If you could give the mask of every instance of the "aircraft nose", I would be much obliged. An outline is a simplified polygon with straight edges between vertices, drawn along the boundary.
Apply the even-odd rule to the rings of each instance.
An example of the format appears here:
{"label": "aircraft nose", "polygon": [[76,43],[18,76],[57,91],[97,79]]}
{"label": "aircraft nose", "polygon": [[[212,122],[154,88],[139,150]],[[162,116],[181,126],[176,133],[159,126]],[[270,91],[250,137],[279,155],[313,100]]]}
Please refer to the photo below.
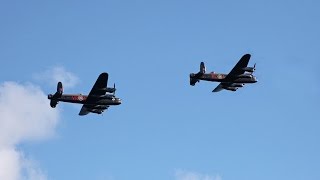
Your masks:
{"label": "aircraft nose", "polygon": [[117,98],[116,101],[118,104],[121,104],[122,102],[120,98]]}

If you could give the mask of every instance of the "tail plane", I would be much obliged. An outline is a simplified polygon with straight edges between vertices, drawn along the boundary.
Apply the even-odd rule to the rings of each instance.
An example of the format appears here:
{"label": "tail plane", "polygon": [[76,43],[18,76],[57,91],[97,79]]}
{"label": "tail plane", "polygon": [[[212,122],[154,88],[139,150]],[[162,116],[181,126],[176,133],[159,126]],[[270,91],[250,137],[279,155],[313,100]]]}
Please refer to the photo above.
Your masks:
{"label": "tail plane", "polygon": [[58,103],[57,97],[58,98],[60,98],[62,96],[63,92],[63,86],[61,82],[58,82],[57,86],[57,90],[55,94],[54,95],[50,94],[48,95],[48,99],[50,99],[50,106],[53,108],[55,108]]}
{"label": "tail plane", "polygon": [[201,62],[200,65],[199,72],[195,74],[193,73],[190,74],[190,85],[193,86],[198,82],[199,82],[199,79],[198,78],[202,76],[202,75],[206,73],[206,68],[204,62]]}

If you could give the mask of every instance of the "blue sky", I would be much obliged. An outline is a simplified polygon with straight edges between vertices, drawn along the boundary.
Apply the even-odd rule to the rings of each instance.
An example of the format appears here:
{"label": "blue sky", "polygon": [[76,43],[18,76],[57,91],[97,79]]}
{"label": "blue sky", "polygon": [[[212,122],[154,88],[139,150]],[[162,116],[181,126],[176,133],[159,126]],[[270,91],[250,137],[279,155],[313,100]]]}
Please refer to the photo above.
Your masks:
{"label": "blue sky", "polygon": [[[12,171],[12,179],[80,179],[113,180],[135,179],[146,180],[233,180],[237,179],[256,180],[282,179],[286,180],[319,179],[320,156],[318,107],[320,86],[319,81],[320,74],[318,69],[320,65],[319,44],[320,40],[319,11],[320,3],[314,0],[296,1],[256,1],[252,0],[236,1],[167,1],[38,1],[0,0],[0,60],[1,64],[0,79],[0,106],[7,110],[0,111],[0,125],[16,122],[10,126],[1,126],[0,131],[13,135],[20,129],[16,140],[0,138],[0,167],[6,167],[10,160],[6,154],[1,152],[10,152],[23,160],[17,162],[18,171]],[[57,109],[51,109],[45,95],[55,91],[55,68],[62,69],[60,77],[65,78],[71,74],[71,85],[64,89],[66,93],[88,93],[100,72],[109,72],[109,84],[117,83],[117,96],[123,99],[123,104],[109,109],[103,116],[92,114],[82,117],[78,116],[81,105],[59,104]],[[205,61],[208,71],[228,72],[245,52],[252,55],[250,64],[257,63],[257,75],[259,82],[234,92],[224,91],[217,93],[211,93],[218,83],[201,82],[194,87],[189,86],[189,73],[198,71],[200,61]],[[20,98],[3,98],[11,92],[21,93]],[[18,103],[23,102],[20,106],[7,106],[8,102]],[[29,100],[24,94],[33,98]],[[11,144],[5,146],[1,142]]]}

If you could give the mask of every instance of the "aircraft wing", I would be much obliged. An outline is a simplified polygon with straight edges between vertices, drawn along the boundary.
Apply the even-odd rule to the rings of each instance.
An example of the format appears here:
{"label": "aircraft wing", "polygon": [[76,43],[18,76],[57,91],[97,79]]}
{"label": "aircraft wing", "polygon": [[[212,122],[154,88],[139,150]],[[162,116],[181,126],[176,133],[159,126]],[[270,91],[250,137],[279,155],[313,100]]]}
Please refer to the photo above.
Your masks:
{"label": "aircraft wing", "polygon": [[89,112],[98,113],[102,113],[104,109],[106,109],[110,106],[107,106],[95,105],[97,98],[94,97],[99,96],[101,96],[106,94],[106,90],[108,81],[108,73],[101,73],[95,83],[88,96],[86,102],[89,104],[84,104],[81,109],[79,113],[79,115],[85,115],[89,113]]}
{"label": "aircraft wing", "polygon": [[238,62],[235,66],[226,77],[226,79],[231,79],[232,81],[233,77],[233,76],[237,76],[238,75],[246,73],[244,72],[246,71],[242,69],[246,67],[247,67],[248,64],[251,56],[250,54],[245,54]]}
{"label": "aircraft wing", "polygon": [[223,82],[219,84],[212,92],[218,92],[224,89],[232,91],[235,91],[239,88],[243,87],[243,85],[241,86],[237,86],[237,83],[236,83]]}
{"label": "aircraft wing", "polygon": [[81,109],[79,113],[79,115],[84,116],[82,115],[86,115],[91,112],[94,113],[101,114],[104,110],[108,109],[109,106],[103,105],[90,105],[84,104]]}
{"label": "aircraft wing", "polygon": [[219,91],[223,90],[223,84],[221,83],[211,92],[219,92]]}
{"label": "aircraft wing", "polygon": [[88,114],[89,113],[90,113],[89,109],[86,108],[85,105],[83,105],[79,113],[80,116],[83,116]]}

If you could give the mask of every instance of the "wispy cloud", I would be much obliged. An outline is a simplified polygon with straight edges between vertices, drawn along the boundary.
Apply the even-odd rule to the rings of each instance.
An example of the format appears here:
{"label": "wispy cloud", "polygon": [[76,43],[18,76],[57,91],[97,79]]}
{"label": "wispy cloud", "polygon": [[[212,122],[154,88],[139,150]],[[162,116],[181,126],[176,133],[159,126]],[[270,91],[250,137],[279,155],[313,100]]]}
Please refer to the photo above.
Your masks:
{"label": "wispy cloud", "polygon": [[47,179],[45,173],[43,173],[37,164],[33,161],[24,156],[23,152],[17,149],[17,145],[22,142],[25,142],[37,140],[43,140],[54,135],[56,125],[57,125],[59,118],[58,110],[49,108],[47,97],[40,88],[31,84],[20,84],[13,82],[5,82],[0,85],[0,170],[0,179],[11,180],[43,180]]}
{"label": "wispy cloud", "polygon": [[36,73],[33,75],[34,79],[38,80],[39,81],[45,82],[51,85],[52,86],[56,86],[57,82],[61,81],[63,84],[64,88],[71,88],[75,86],[79,83],[79,79],[77,76],[70,72],[65,69],[65,68],[61,66],[57,66],[40,73]]}
{"label": "wispy cloud", "polygon": [[175,175],[175,179],[178,180],[222,180],[221,176],[219,175],[214,175],[202,174],[197,172],[191,171],[180,170],[176,170]]}

